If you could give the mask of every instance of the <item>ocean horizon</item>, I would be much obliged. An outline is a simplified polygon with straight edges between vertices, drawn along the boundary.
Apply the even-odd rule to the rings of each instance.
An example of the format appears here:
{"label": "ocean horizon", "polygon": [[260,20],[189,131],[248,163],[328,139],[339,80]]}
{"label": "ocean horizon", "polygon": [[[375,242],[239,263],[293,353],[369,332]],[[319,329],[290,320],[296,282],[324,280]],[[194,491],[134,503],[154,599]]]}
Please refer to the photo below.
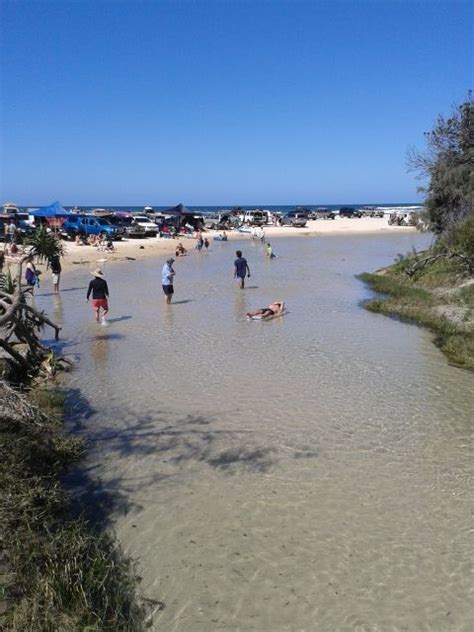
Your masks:
{"label": "ocean horizon", "polygon": [[[310,210],[321,208],[333,210],[338,210],[342,208],[364,208],[371,207],[388,210],[393,209],[410,208],[415,207],[420,208],[424,205],[420,202],[369,202],[365,203],[329,204],[303,204],[281,205],[260,205],[262,204],[248,205],[184,205],[189,211],[200,213],[212,213],[225,210],[240,209],[244,210],[261,209],[265,209],[274,212],[286,213],[297,208],[304,208]],[[133,212],[140,212],[144,210],[145,206],[149,206],[155,210],[161,212],[174,208],[174,206],[168,206],[147,204],[142,206],[130,205],[103,205],[99,203],[94,205],[63,205],[67,210],[77,209],[88,211],[99,208],[112,211]],[[23,205],[18,207],[20,209],[28,209],[32,210],[46,205]]]}

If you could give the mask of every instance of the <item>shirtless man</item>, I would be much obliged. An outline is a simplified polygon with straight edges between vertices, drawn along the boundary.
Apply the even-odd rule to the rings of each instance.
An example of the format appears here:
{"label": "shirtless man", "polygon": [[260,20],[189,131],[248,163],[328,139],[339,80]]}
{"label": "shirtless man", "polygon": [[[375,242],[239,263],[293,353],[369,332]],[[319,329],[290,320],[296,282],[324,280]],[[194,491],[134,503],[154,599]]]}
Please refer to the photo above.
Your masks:
{"label": "shirtless man", "polygon": [[267,307],[257,309],[247,312],[247,317],[252,317],[259,316],[263,319],[273,316],[282,314],[285,308],[285,303],[282,301],[276,301],[272,303]]}

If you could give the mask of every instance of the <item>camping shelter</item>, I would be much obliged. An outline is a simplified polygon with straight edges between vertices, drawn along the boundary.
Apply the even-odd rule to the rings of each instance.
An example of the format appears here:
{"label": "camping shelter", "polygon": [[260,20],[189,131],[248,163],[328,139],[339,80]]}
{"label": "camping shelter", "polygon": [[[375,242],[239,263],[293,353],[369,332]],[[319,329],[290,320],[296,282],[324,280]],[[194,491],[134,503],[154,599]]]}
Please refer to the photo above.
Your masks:
{"label": "camping shelter", "polygon": [[183,204],[180,204],[165,210],[160,211],[165,217],[169,217],[173,218],[173,223],[178,230],[183,226],[187,224],[191,226],[195,229],[201,229],[204,223],[204,219],[202,213],[197,213],[187,209]]}
{"label": "camping shelter", "polygon": [[52,228],[60,228],[62,224],[72,213],[64,208],[58,201],[56,201],[48,206],[42,207],[29,212],[35,219],[35,224],[46,224]]}
{"label": "camping shelter", "polygon": [[47,206],[41,207],[37,209],[29,212],[30,214],[36,217],[51,218],[57,218],[62,217],[66,218],[70,216],[71,212],[67,210],[57,201]]}

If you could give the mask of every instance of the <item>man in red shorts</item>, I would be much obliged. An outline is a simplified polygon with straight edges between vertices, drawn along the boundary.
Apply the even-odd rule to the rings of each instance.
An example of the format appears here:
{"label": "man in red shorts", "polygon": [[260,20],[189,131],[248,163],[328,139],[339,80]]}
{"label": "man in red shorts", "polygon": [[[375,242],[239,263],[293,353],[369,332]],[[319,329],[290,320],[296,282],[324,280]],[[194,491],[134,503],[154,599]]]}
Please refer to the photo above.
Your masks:
{"label": "man in red shorts", "polygon": [[105,281],[104,276],[101,270],[98,269],[93,272],[94,279],[90,283],[88,288],[86,300],[88,301],[92,292],[92,306],[96,313],[96,319],[99,323],[100,317],[100,310],[103,310],[102,320],[105,322],[105,316],[107,313],[109,308],[108,303],[108,298],[109,294],[107,282]]}

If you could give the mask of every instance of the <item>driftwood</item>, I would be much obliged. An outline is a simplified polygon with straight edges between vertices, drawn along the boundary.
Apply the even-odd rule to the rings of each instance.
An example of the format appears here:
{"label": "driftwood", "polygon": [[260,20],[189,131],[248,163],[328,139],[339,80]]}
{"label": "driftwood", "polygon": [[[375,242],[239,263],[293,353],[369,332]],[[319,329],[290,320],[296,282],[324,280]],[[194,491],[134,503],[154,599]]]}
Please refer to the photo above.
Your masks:
{"label": "driftwood", "polygon": [[28,301],[32,293],[32,288],[22,286],[21,280],[23,263],[32,255],[28,254],[23,256],[18,263],[16,275],[9,278],[4,273],[0,290],[0,345],[13,367],[14,371],[29,374],[33,371],[39,369],[46,355],[51,352],[42,345],[38,333],[46,324],[54,329],[56,341],[59,337],[60,327],[54,323],[43,313],[34,308]]}

